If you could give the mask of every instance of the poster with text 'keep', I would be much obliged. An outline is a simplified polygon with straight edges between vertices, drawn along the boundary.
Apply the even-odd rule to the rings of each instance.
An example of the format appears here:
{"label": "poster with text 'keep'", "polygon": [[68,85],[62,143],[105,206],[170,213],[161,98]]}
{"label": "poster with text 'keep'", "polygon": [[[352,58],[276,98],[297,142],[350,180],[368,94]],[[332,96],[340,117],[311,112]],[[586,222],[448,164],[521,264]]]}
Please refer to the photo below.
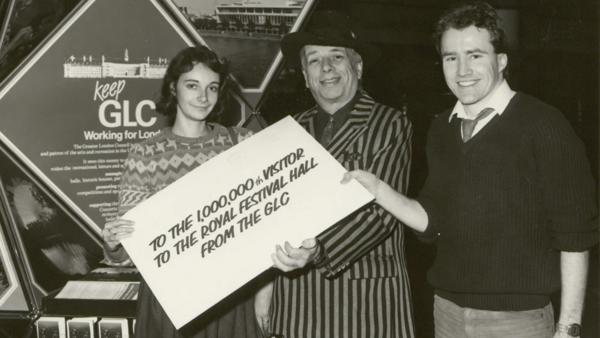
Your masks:
{"label": "poster with text 'keep'", "polygon": [[346,169],[291,117],[287,117],[200,166],[125,214],[123,218],[137,222],[133,236],[121,242],[176,328],[180,328],[262,272],[272,266],[271,256],[276,245],[287,241],[298,247],[303,239],[314,237],[374,198],[356,181],[341,185],[340,181]]}

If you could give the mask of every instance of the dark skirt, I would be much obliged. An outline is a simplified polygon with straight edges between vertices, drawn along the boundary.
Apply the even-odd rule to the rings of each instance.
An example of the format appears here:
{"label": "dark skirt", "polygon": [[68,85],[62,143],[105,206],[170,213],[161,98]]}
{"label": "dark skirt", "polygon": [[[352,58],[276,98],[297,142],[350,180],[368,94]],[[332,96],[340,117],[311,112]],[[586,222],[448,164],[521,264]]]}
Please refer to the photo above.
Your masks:
{"label": "dark skirt", "polygon": [[145,282],[142,280],[138,297],[135,331],[135,336],[141,338],[181,338],[185,337],[202,338],[262,338],[254,314],[253,293],[242,290],[221,302],[179,330],[175,328],[159,303]]}

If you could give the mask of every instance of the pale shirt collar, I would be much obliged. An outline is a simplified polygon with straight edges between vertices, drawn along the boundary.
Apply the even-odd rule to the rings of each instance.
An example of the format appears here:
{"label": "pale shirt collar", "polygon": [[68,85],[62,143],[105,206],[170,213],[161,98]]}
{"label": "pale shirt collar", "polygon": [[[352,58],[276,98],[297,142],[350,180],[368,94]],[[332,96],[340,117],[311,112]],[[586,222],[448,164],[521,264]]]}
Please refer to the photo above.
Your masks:
{"label": "pale shirt collar", "polygon": [[[485,108],[493,108],[494,112],[487,118],[483,120],[489,121],[493,116],[502,114],[512,98],[516,93],[511,89],[506,80],[502,80],[502,83],[494,90],[490,96],[480,103],[481,110]],[[463,104],[459,101],[457,101],[449,118],[449,123],[455,116],[461,119],[473,119],[467,115]]]}

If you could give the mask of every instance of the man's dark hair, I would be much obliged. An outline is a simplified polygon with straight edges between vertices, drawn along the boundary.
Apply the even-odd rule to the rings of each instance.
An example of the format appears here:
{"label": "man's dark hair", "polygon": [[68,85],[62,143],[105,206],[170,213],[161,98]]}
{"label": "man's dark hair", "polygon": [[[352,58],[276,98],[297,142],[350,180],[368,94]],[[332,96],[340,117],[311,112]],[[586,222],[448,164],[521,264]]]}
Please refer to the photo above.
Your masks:
{"label": "man's dark hair", "polygon": [[499,25],[501,20],[496,11],[490,4],[480,1],[469,1],[471,2],[462,3],[447,10],[440,18],[437,22],[433,38],[437,50],[441,55],[441,40],[443,33],[450,29],[455,29],[460,30],[472,26],[487,30],[490,35],[490,41],[496,53],[507,53],[508,49],[505,34],[503,30]]}

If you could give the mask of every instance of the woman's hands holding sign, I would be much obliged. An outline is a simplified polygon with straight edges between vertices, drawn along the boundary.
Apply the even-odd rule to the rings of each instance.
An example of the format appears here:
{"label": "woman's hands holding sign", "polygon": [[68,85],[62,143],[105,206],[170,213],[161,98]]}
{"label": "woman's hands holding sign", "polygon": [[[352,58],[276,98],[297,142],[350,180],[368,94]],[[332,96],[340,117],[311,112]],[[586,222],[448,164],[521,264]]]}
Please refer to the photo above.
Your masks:
{"label": "woman's hands holding sign", "polygon": [[105,257],[108,262],[107,263],[111,265],[131,264],[128,255],[121,245],[120,241],[125,238],[130,237],[134,230],[134,222],[126,219],[118,218],[105,224],[102,233],[104,244]]}
{"label": "woman's hands holding sign", "polygon": [[105,224],[104,228],[102,232],[103,238],[108,250],[114,251],[120,244],[121,239],[129,237],[133,233],[134,229],[134,222],[132,221],[120,218],[118,218]]}

